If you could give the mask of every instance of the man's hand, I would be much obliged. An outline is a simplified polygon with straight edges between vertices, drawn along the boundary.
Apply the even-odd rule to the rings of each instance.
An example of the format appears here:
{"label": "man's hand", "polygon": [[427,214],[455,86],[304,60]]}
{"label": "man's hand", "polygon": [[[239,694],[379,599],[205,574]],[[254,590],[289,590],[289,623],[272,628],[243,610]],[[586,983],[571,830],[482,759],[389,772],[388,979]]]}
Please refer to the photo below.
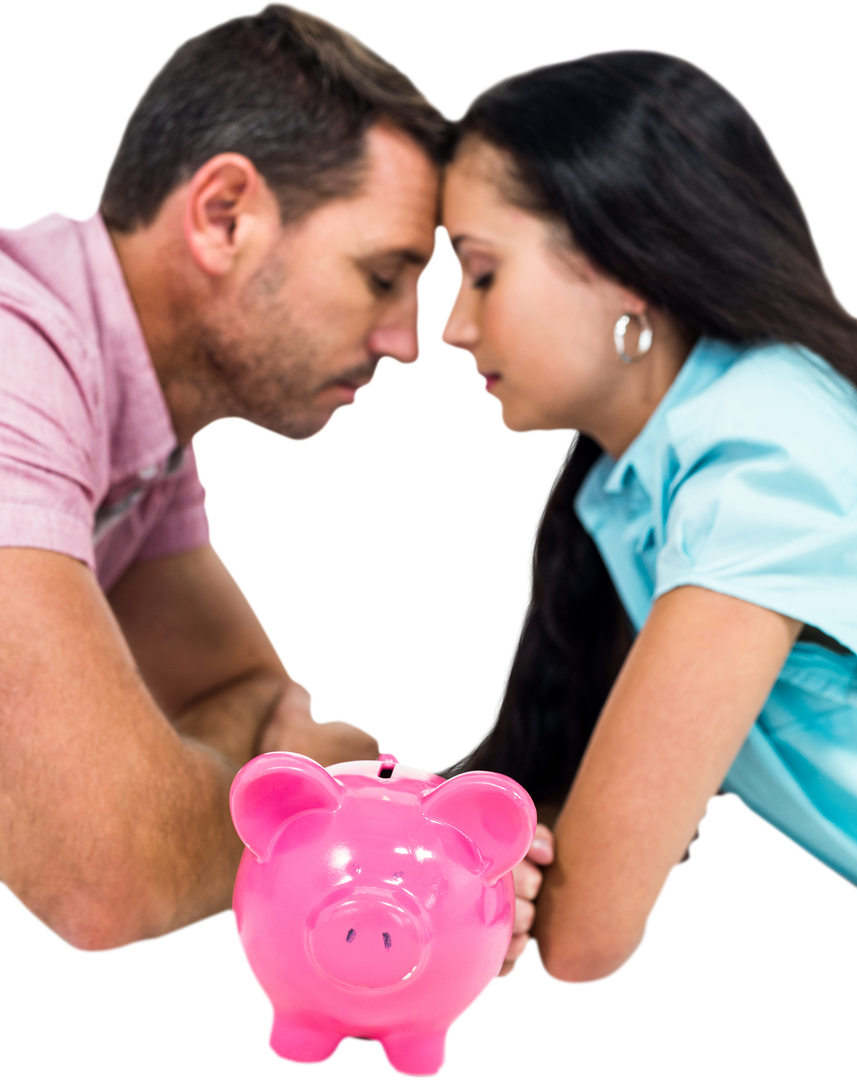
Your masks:
{"label": "man's hand", "polygon": [[553,835],[546,825],[539,824],[527,855],[513,871],[516,897],[515,917],[512,937],[507,955],[499,973],[500,976],[507,975],[523,952],[531,937],[530,931],[535,917],[535,901],[541,888],[544,873],[538,868],[552,863],[554,856]]}
{"label": "man's hand", "polygon": [[306,755],[324,766],[346,761],[361,760],[374,760],[378,755],[379,749],[376,740],[361,730],[347,723],[337,722],[318,724],[312,718],[310,708],[310,696],[304,688],[292,681],[275,707],[260,739],[259,752],[289,751]]}

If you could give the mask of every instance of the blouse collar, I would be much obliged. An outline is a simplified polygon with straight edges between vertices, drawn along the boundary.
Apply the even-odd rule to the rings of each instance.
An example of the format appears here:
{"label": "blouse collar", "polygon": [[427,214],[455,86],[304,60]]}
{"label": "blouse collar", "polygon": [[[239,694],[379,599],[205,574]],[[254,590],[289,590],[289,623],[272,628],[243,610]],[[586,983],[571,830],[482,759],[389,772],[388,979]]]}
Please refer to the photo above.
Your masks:
{"label": "blouse collar", "polygon": [[[702,337],[696,343],[672,383],[640,432],[610,469],[602,488],[605,494],[618,495],[624,491],[632,474],[649,499],[653,496],[652,483],[656,475],[663,430],[669,413],[678,406],[694,397],[714,381],[742,350],[741,346]],[[605,454],[605,469],[611,459]]]}

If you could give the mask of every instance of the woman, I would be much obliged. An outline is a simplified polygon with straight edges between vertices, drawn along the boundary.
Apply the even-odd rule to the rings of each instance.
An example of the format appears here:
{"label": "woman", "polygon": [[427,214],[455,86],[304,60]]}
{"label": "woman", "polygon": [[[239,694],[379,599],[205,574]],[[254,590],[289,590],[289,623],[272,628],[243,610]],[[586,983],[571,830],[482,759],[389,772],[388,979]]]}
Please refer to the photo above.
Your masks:
{"label": "woman", "polygon": [[[728,790],[850,880],[857,883],[857,465],[857,322],[838,304],[824,275],[799,203],[755,123],[724,89],[686,62],[656,53],[626,52],[592,57],[515,77],[479,97],[462,122],[445,189],[444,220],[463,268],[463,284],[445,334],[446,341],[471,351],[513,430],[566,427],[580,432],[546,509],[536,546],[532,600],[496,727],[458,770],[490,767],[522,781],[555,827],[556,856],[540,890],[536,934],[547,970],[561,979],[582,980],[606,976],[632,955],[670,868],[684,856],[711,795]],[[542,847],[518,872],[518,895],[535,896],[550,834],[543,830]],[[524,947],[534,908],[523,901],[509,960]]]}

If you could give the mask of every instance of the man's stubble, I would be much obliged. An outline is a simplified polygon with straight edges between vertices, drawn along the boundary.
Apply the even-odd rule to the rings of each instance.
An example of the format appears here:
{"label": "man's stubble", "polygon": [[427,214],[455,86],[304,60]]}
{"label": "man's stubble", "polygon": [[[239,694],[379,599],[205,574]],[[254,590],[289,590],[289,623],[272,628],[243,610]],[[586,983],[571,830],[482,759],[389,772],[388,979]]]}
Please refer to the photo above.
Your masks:
{"label": "man's stubble", "polygon": [[321,392],[338,382],[364,382],[371,378],[379,358],[369,358],[364,363],[330,374],[331,361],[328,344],[306,329],[283,298],[286,275],[281,262],[274,258],[247,283],[237,305],[237,318],[227,318],[216,312],[200,329],[197,345],[199,374],[216,397],[219,415],[240,417],[292,439],[305,439],[317,433],[327,422],[334,410],[317,402]]}

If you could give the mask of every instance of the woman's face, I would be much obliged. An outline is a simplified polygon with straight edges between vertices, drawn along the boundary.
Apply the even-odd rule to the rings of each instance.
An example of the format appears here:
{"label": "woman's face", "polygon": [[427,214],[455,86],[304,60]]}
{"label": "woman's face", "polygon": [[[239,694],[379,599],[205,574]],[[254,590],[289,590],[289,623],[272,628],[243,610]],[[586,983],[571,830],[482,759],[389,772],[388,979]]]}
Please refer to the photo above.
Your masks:
{"label": "woman's face", "polygon": [[645,301],[594,268],[588,259],[573,250],[555,225],[510,204],[501,193],[505,157],[483,141],[467,141],[446,174],[442,216],[464,271],[461,288],[444,334],[445,342],[471,351],[489,392],[501,401],[504,422],[513,430],[578,428],[596,436],[616,425],[610,419],[631,391],[628,368],[617,356],[612,335],[616,321],[624,314],[638,314],[646,309]]}

